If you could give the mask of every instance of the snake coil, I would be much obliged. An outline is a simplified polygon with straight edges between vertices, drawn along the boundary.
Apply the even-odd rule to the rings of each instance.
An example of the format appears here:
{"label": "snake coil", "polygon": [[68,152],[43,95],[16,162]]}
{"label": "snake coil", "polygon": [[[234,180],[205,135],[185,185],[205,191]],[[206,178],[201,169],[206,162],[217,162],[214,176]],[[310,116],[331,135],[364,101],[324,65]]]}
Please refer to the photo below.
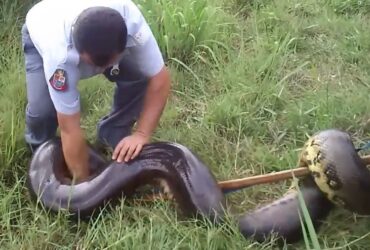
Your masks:
{"label": "snake coil", "polygon": [[[206,165],[192,152],[186,147],[180,144],[165,142],[158,142],[145,145],[139,156],[129,163],[120,163],[112,161],[107,161],[99,155],[93,147],[89,146],[90,167],[92,174],[88,181],[72,186],[68,181],[68,176],[62,151],[60,138],[55,138],[42,144],[32,157],[28,171],[27,184],[29,192],[34,201],[38,201],[45,207],[53,211],[66,210],[79,217],[88,218],[97,210],[108,202],[135,194],[137,189],[147,184],[151,184],[153,180],[158,180],[173,197],[181,212],[186,216],[201,216],[218,223],[222,223],[226,210],[226,199],[215,178]],[[300,180],[300,190],[314,225],[317,229],[335,205],[341,205],[352,211],[364,214],[370,214],[370,173],[357,154],[349,136],[344,132],[337,130],[327,130],[316,134],[308,140],[300,156],[300,165],[305,165],[310,169],[311,175]],[[297,190],[292,190],[279,199],[245,214],[236,215],[240,231],[245,237],[261,242],[265,240],[273,234],[284,241],[290,243],[302,239],[302,234],[300,218],[300,208]]]}
{"label": "snake coil", "polygon": [[370,171],[360,157],[357,152],[348,133],[333,129],[314,134],[305,144],[300,157],[299,165],[308,167],[316,183],[329,200],[337,205],[359,214],[366,215],[370,215]]}
{"label": "snake coil", "polygon": [[211,218],[217,219],[225,206],[225,199],[212,174],[202,162],[186,148],[179,144],[158,142],[145,146],[138,158],[130,163],[106,162],[90,145],[89,156],[92,175],[90,179],[77,185],[70,185],[66,173],[66,166],[62,151],[60,138],[55,138],[41,145],[34,155],[29,168],[28,181],[29,189],[32,197],[41,201],[43,205],[52,211],[67,210],[82,218],[91,216],[96,209],[102,207],[108,202],[123,196],[130,196],[140,187],[151,183],[155,180],[160,180],[164,188],[168,190],[177,202],[182,211],[187,216],[199,214]]}

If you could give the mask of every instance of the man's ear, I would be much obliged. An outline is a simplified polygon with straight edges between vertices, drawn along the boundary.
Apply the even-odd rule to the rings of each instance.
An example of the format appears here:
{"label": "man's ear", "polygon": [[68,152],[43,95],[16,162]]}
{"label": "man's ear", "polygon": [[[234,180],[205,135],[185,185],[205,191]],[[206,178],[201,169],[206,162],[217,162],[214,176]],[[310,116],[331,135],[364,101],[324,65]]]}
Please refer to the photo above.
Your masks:
{"label": "man's ear", "polygon": [[93,61],[92,61],[90,56],[85,52],[83,52],[78,55],[80,55],[80,59],[84,62],[90,65],[94,65]]}

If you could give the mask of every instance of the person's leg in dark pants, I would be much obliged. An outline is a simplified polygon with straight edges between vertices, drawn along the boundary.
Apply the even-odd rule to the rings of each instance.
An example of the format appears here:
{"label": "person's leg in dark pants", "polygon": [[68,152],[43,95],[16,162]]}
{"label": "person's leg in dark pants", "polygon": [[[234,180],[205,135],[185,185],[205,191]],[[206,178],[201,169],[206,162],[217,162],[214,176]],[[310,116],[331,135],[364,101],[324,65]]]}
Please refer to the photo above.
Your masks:
{"label": "person's leg in dark pants", "polygon": [[133,127],[135,123],[139,118],[142,108],[146,90],[148,84],[148,80],[140,76],[140,75],[134,68],[135,62],[130,62],[130,59],[125,59],[120,62],[120,67],[119,74],[115,76],[110,75],[111,68],[107,69],[104,75],[111,81],[116,83],[111,113],[100,120],[97,127],[98,133],[98,141],[106,146],[110,146],[113,150],[119,142],[121,140],[125,137],[130,135]]}
{"label": "person's leg in dark pants", "polygon": [[26,115],[25,138],[26,142],[30,147],[33,152],[39,145],[55,136],[58,124],[57,121],[56,111],[49,94],[48,87],[44,74],[43,61],[40,55],[36,49],[29,35],[26,25],[23,25],[22,30],[22,42],[25,61],[26,75],[27,97]]}

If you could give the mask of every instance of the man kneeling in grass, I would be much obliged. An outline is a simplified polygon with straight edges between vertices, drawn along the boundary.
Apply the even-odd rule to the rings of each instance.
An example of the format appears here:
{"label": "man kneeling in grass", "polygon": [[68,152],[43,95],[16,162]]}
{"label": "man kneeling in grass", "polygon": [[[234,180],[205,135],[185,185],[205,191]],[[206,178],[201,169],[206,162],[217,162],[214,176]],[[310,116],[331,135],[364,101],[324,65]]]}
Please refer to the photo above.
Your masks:
{"label": "man kneeling in grass", "polygon": [[[22,40],[25,59],[27,92],[26,123],[25,139],[33,152],[41,144],[55,136],[58,125],[60,129],[63,152],[69,169],[77,182],[83,182],[89,175],[87,146],[84,134],[80,124],[80,94],[77,88],[79,80],[102,74],[116,84],[113,99],[111,112],[99,120],[97,127],[97,135],[99,143],[114,148],[112,158],[120,162],[134,159],[140,152],[145,144],[149,142],[153,132],[157,126],[166,103],[170,88],[170,77],[157,43],[148,24],[137,6],[129,0],[94,0],[90,1],[70,0],[43,0],[32,7],[27,14],[25,23],[22,28]],[[135,131],[131,132],[136,121],[137,125]]]}

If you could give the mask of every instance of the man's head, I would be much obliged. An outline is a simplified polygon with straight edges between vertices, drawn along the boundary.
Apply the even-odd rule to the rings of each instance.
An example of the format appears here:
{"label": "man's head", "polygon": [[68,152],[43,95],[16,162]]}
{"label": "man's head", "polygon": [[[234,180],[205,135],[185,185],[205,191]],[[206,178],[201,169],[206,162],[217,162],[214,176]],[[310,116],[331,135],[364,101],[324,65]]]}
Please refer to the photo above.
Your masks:
{"label": "man's head", "polygon": [[119,12],[111,8],[98,6],[100,7],[92,7],[85,10],[81,13],[77,19],[73,29],[73,38],[77,50],[81,56],[82,60],[100,67],[105,67],[112,63],[116,60],[118,55],[123,52],[127,41],[127,28],[123,18],[122,17]]}

